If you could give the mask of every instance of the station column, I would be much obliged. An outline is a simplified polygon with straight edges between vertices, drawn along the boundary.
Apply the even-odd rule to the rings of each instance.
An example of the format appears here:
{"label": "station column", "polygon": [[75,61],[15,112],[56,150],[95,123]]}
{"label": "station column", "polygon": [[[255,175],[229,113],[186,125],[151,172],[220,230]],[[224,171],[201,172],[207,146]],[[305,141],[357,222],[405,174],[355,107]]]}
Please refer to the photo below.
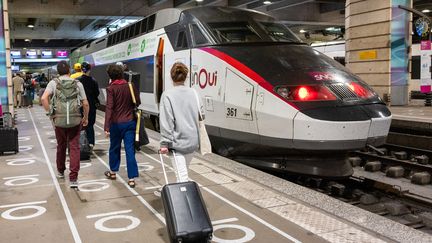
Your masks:
{"label": "station column", "polygon": [[398,7],[400,5],[412,8],[412,0],[346,0],[346,57],[347,67],[373,87],[381,97],[390,99],[390,105],[404,105],[408,104],[408,86],[410,78],[409,66],[411,38],[411,13]]}
{"label": "station column", "polygon": [[12,82],[11,72],[10,51],[10,37],[8,16],[7,5],[7,0],[0,0],[1,13],[0,20],[0,82],[0,101],[4,110],[8,106],[7,110],[13,113],[13,105]]}

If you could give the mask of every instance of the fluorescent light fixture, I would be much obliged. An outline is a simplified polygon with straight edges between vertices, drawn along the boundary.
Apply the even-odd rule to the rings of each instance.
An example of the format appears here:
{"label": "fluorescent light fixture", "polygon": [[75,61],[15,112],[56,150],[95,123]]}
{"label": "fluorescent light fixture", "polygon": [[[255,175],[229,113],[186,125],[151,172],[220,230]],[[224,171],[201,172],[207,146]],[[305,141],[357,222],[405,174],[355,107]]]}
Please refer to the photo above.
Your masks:
{"label": "fluorescent light fixture", "polygon": [[196,2],[203,2],[203,0],[196,0]]}
{"label": "fluorescent light fixture", "polygon": [[26,42],[30,42],[32,40],[28,39],[23,40]]}
{"label": "fluorescent light fixture", "polygon": [[264,1],[263,4],[268,5],[272,3],[271,1]]}
{"label": "fluorescent light fixture", "polygon": [[432,11],[428,9],[425,9],[421,11],[424,13],[430,13]]}
{"label": "fluorescent light fixture", "polygon": [[33,28],[36,27],[32,24],[28,24],[27,27],[29,28]]}
{"label": "fluorescent light fixture", "polygon": [[335,31],[335,28],[333,27],[328,27],[330,28],[326,28],[325,30],[330,31]]}
{"label": "fluorescent light fixture", "polygon": [[302,29],[298,32],[302,33],[306,33],[307,31],[303,29]]}

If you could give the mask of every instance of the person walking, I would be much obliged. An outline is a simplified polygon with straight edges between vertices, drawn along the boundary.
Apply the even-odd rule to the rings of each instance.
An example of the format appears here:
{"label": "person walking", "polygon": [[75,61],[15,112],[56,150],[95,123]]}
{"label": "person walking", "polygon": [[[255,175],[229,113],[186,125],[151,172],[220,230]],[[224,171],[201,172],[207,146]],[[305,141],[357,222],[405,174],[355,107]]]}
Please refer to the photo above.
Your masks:
{"label": "person walking", "polygon": [[[189,180],[188,173],[188,167],[193,157],[193,152],[198,150],[199,146],[199,130],[198,123],[199,111],[198,107],[201,107],[195,90],[184,85],[186,79],[188,74],[188,67],[182,63],[178,62],[172,66],[170,73],[174,87],[171,89],[164,91],[161,97],[159,118],[160,122],[160,132],[161,136],[160,143],[160,153],[164,154],[168,154],[170,150],[174,150],[176,155],[171,158],[177,181],[178,182],[185,182]],[[160,190],[154,192],[156,196],[160,196]]]}
{"label": "person walking", "polygon": [[[107,71],[109,77],[111,82],[106,89],[107,96],[105,112],[105,121],[104,128],[106,137],[110,137],[109,159],[110,171],[107,171],[103,174],[109,179],[116,180],[116,174],[119,170],[121,156],[120,152],[122,139],[123,140],[126,153],[127,172],[129,180],[128,185],[132,188],[136,186],[135,178],[139,176],[137,162],[135,156],[135,146],[134,148],[136,123],[134,116],[134,110],[135,106],[133,102],[130,88],[128,82],[123,78],[124,76],[123,68],[118,65],[109,65]],[[136,106],[140,105],[139,91],[132,84],[132,88],[136,98]]]}
{"label": "person walking", "polygon": [[[81,126],[87,126],[88,122],[88,117],[89,107],[83,85],[78,81],[70,78],[70,68],[66,61],[60,61],[57,66],[57,70],[60,77],[52,80],[48,84],[42,97],[42,102],[43,106],[55,127],[55,134],[57,142],[57,147],[56,160],[58,173],[57,177],[62,180],[64,177],[67,144],[69,143],[70,168],[69,179],[71,188],[78,188],[78,174],[80,167],[80,154],[79,141]],[[84,116],[81,118],[80,107],[81,103],[84,111]],[[50,96],[53,96],[53,100],[49,104]]]}
{"label": "person walking", "polygon": [[20,108],[22,104],[22,94],[24,90],[24,79],[20,76],[22,75],[21,73],[17,73],[15,77],[14,77],[12,81],[13,81],[14,99],[14,106],[15,108],[18,107]]}
{"label": "person walking", "polygon": [[99,88],[97,83],[94,78],[90,76],[91,69],[91,65],[87,62],[83,62],[81,65],[81,69],[84,74],[80,77],[78,79],[83,85],[87,98],[89,104],[89,108],[88,125],[86,128],[86,133],[90,148],[91,152],[93,150],[95,143],[95,137],[94,126],[96,119],[96,111],[99,104],[98,95],[99,97]]}

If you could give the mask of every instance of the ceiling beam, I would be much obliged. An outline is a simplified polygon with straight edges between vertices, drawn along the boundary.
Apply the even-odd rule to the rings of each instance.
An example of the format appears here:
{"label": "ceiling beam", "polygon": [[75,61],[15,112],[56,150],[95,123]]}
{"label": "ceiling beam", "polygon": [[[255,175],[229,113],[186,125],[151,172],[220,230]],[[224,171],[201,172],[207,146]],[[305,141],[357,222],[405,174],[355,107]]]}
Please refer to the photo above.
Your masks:
{"label": "ceiling beam", "polygon": [[61,18],[62,19],[57,19],[54,25],[54,30],[57,31],[58,31],[65,22],[65,19]]}
{"label": "ceiling beam", "polygon": [[167,1],[168,0],[148,0],[148,3],[149,7],[157,6],[158,5]]}
{"label": "ceiling beam", "polygon": [[283,9],[293,7],[304,4],[309,3],[315,2],[315,0],[285,0],[268,6],[267,9],[267,11],[274,11]]}
{"label": "ceiling beam", "polygon": [[282,21],[277,21],[287,25],[303,25],[320,26],[340,26],[345,26],[345,24],[343,23],[330,22],[314,21],[294,21],[280,20]]}
{"label": "ceiling beam", "polygon": [[244,5],[250,4],[257,1],[258,0],[228,0],[228,6],[234,6],[236,7]]}
{"label": "ceiling beam", "polygon": [[172,1],[174,2],[174,7],[179,7],[187,4],[192,2],[196,2],[193,0],[176,0]]}
{"label": "ceiling beam", "polygon": [[260,1],[256,1],[248,4],[245,6],[249,9],[254,9],[264,5],[263,0],[258,0]]}

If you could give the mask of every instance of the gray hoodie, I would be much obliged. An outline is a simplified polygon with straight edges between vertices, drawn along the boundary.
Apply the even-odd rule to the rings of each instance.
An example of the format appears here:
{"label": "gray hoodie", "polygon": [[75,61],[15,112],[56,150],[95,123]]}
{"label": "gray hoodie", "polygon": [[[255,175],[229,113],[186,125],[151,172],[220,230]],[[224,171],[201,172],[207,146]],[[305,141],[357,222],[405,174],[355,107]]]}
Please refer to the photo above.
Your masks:
{"label": "gray hoodie", "polygon": [[160,109],[160,128],[161,136],[160,145],[177,151],[184,154],[191,153],[195,151],[199,148],[198,107],[195,91],[191,88],[181,85],[168,90],[164,91],[161,98]]}

